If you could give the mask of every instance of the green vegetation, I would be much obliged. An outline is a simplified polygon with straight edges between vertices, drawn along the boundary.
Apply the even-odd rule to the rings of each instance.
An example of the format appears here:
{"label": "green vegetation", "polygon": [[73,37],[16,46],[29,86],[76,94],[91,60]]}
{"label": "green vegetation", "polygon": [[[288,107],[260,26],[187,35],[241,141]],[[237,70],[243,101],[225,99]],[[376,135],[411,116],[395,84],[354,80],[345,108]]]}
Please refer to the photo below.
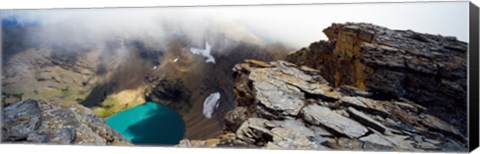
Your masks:
{"label": "green vegetation", "polygon": [[61,91],[64,92],[68,92],[69,88],[70,87],[65,87],[67,88],[62,88]]}
{"label": "green vegetation", "polygon": [[4,105],[12,103],[19,101],[21,101],[22,100],[24,95],[23,93],[15,94],[10,94],[2,93],[2,104]]}
{"label": "green vegetation", "polygon": [[136,103],[127,103],[123,105],[119,105],[119,100],[116,98],[112,96],[109,96],[103,101],[100,107],[94,107],[93,110],[96,114],[103,118],[106,118],[116,113],[130,108],[136,105],[134,104]]}
{"label": "green vegetation", "polygon": [[74,100],[78,103],[80,103],[84,101],[85,100],[81,98],[77,98]]}
{"label": "green vegetation", "polygon": [[93,111],[102,118],[106,118],[116,113],[115,110],[114,110],[110,107],[96,107],[92,109],[94,110]]}

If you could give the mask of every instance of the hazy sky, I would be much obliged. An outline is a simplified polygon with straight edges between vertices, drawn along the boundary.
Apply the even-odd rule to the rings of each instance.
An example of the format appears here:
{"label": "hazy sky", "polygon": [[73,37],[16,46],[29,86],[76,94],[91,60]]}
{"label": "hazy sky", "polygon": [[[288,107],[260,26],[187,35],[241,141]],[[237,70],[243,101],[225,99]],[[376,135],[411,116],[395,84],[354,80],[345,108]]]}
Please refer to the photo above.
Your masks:
{"label": "hazy sky", "polygon": [[[456,36],[459,40],[468,41],[468,2],[450,2],[432,3],[390,3],[368,4],[332,4],[301,6],[250,7],[246,8],[240,7],[219,9],[223,15],[237,20],[241,23],[258,31],[287,40],[296,44],[305,44],[314,40],[327,39],[322,30],[329,26],[334,22],[338,23],[351,22],[365,22],[372,23],[392,29],[399,29],[403,30],[408,29],[423,33],[440,34],[446,36]],[[249,11],[242,11],[243,9]]]}
{"label": "hazy sky", "polygon": [[172,7],[125,9],[103,9],[93,10],[89,9],[75,10],[44,10],[12,11],[2,12],[2,18],[15,14],[23,21],[35,21],[54,26],[69,23],[74,26],[69,28],[80,33],[99,33],[106,34],[117,31],[122,31],[134,33],[147,33],[158,25],[157,19],[179,20],[183,22],[185,27],[205,26],[203,18],[209,17],[242,25],[255,34],[267,40],[283,42],[297,48],[308,46],[311,42],[327,39],[322,31],[333,23],[356,22],[365,22],[387,27],[391,29],[412,30],[423,33],[438,34],[446,36],[456,36],[459,40],[468,41],[468,2],[424,2],[420,3],[397,3],[341,4],[295,5],[253,6],[205,7]]}

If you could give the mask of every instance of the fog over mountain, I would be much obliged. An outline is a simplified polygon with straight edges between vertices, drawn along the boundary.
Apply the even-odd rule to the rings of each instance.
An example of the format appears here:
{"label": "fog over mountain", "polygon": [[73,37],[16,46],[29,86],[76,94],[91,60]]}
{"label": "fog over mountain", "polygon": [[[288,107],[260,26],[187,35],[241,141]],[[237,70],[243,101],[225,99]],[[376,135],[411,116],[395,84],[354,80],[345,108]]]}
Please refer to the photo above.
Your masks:
{"label": "fog over mountain", "polygon": [[[124,9],[120,10],[110,9],[91,10],[87,9],[75,10],[40,10],[10,11],[2,15],[3,24],[2,60],[3,97],[7,98],[4,104],[25,98],[59,99],[63,101],[75,101],[94,110],[98,114],[105,117],[115,113],[147,101],[152,101],[164,104],[174,109],[182,115],[187,127],[186,136],[190,138],[202,138],[218,134],[221,130],[220,125],[223,115],[233,106],[232,81],[232,69],[234,65],[250,58],[264,60],[282,59],[288,51],[295,50],[291,46],[277,42],[266,41],[239,24],[229,19],[193,12],[185,11],[181,9]],[[205,100],[209,94],[214,93],[219,96],[213,108],[203,109]],[[203,110],[208,110],[208,114],[202,114]]]}

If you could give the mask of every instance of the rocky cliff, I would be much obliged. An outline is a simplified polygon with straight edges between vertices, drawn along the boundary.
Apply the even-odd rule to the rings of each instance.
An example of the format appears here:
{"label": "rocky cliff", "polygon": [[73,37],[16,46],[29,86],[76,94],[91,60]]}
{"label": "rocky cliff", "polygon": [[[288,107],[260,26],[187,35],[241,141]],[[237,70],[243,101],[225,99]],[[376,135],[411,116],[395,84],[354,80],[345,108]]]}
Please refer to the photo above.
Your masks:
{"label": "rocky cliff", "polygon": [[29,99],[9,105],[3,108],[2,119],[2,142],[19,143],[35,143],[58,144],[70,144],[93,145],[129,145],[131,144],[118,133],[107,125],[103,119],[98,117],[93,111],[76,103],[70,103],[51,101],[33,100]]}
{"label": "rocky cliff", "polygon": [[239,64],[234,67],[234,77],[235,81],[234,92],[237,96],[236,101],[236,107],[225,116],[225,133],[217,138],[206,140],[182,140],[179,147],[214,147],[231,146],[277,148],[283,149],[360,150],[433,151],[437,150],[448,151],[467,150],[466,139],[458,129],[435,116],[426,112],[427,108],[404,98],[387,100],[374,98],[372,93],[350,86],[333,87],[322,75],[321,71],[283,61],[265,62],[247,59],[245,63]]}
{"label": "rocky cliff", "polygon": [[278,61],[266,62],[254,60],[248,60],[234,67],[235,86],[233,90],[236,96],[236,107],[226,114],[224,126],[225,134],[217,138],[203,141],[199,140],[183,140],[179,146],[189,146],[209,147],[238,145],[236,146],[294,149],[389,150],[402,151],[463,151],[467,150],[466,125],[466,69],[467,43],[459,41],[455,38],[420,33],[411,31],[391,30],[384,27],[363,23],[348,23],[344,24],[334,24],[323,31],[330,40],[311,43],[310,47],[288,54],[287,61]]}
{"label": "rocky cliff", "polygon": [[426,112],[437,116],[458,128],[462,133],[466,135],[467,121],[467,58],[467,43],[458,40],[454,37],[446,37],[438,35],[423,34],[409,30],[393,30],[380,26],[364,23],[346,23],[344,24],[334,24],[323,30],[329,40],[325,41],[314,42],[308,47],[290,54],[287,60],[298,65],[304,65],[319,70],[321,75],[335,87],[339,87],[343,85],[349,85],[372,93],[372,97],[379,99],[406,98],[426,107]]}

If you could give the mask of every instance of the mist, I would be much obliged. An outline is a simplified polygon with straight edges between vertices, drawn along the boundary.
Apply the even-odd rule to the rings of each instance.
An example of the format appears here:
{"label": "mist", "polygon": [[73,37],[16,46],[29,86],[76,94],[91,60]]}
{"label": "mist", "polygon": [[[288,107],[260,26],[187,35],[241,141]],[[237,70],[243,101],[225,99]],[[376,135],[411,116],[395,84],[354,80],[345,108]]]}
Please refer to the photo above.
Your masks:
{"label": "mist", "polygon": [[28,10],[8,11],[2,14],[2,19],[15,18],[21,26],[30,23],[35,23],[35,30],[29,33],[31,41],[36,42],[41,42],[40,44],[60,45],[89,44],[98,44],[105,41],[115,39],[135,39],[147,42],[152,46],[159,46],[167,40],[171,39],[176,36],[185,35],[195,44],[202,45],[204,41],[207,37],[206,32],[215,30],[222,32],[229,37],[235,40],[242,40],[254,42],[259,41],[257,37],[238,25],[227,20],[208,16],[204,13],[198,13],[190,11],[185,11],[181,8],[162,8],[158,9],[152,8],[137,8],[135,9],[124,8],[120,9],[76,9],[54,10]]}
{"label": "mist", "polygon": [[156,47],[162,46],[165,42],[181,35],[185,36],[197,48],[202,48],[205,41],[218,42],[209,32],[216,31],[236,41],[242,41],[259,44],[270,43],[280,43],[292,48],[297,49],[304,47],[315,41],[327,39],[321,31],[332,23],[355,22],[367,22],[395,29],[409,29],[420,32],[450,36],[456,36],[459,40],[468,41],[468,10],[463,9],[469,4],[462,2],[441,2],[437,3],[390,3],[368,4],[348,4],[300,5],[255,6],[175,7],[143,8],[72,9],[30,10],[12,10],[2,11],[2,20],[14,18],[21,24],[35,23],[37,29],[29,32],[29,41],[43,44],[64,46],[68,45],[79,46],[85,45],[89,46],[101,44],[107,40],[122,39],[141,40],[149,46]]}
{"label": "mist", "polygon": [[[220,104],[216,114],[209,112],[210,121],[220,117],[233,106],[232,79],[232,69],[234,65],[251,58],[267,61],[277,59],[295,48],[286,44],[262,39],[268,36],[258,36],[236,21],[199,8],[183,7],[181,8],[133,8],[111,9],[65,9],[43,10],[14,10],[2,12],[2,39],[2,73],[13,82],[3,91],[7,94],[21,93],[37,97],[35,93],[49,90],[48,86],[32,86],[46,83],[43,78],[38,82],[38,76],[47,71],[71,72],[79,77],[65,80],[81,80],[81,89],[86,89],[86,94],[75,93],[70,96],[80,97],[77,102],[89,108],[103,107],[110,108],[107,104],[103,104],[108,97],[121,95],[123,100],[132,100],[137,96],[141,98],[132,104],[148,101],[155,96],[146,92],[156,86],[160,89],[169,88],[165,94],[157,92],[161,100],[154,101],[164,103],[175,102],[170,106],[185,117],[196,117],[202,114],[202,103],[208,93],[219,92],[222,96]],[[18,88],[24,85],[13,80],[27,79],[32,82],[29,86],[36,88]],[[179,97],[162,97],[169,96],[169,91],[179,92]],[[57,85],[55,76],[47,79],[49,83]],[[191,49],[198,49],[206,53],[192,53]],[[62,84],[58,86],[79,86],[74,83]],[[197,133],[200,137],[206,134]],[[64,68],[58,71],[58,67]],[[191,123],[197,125],[202,123]]]}

